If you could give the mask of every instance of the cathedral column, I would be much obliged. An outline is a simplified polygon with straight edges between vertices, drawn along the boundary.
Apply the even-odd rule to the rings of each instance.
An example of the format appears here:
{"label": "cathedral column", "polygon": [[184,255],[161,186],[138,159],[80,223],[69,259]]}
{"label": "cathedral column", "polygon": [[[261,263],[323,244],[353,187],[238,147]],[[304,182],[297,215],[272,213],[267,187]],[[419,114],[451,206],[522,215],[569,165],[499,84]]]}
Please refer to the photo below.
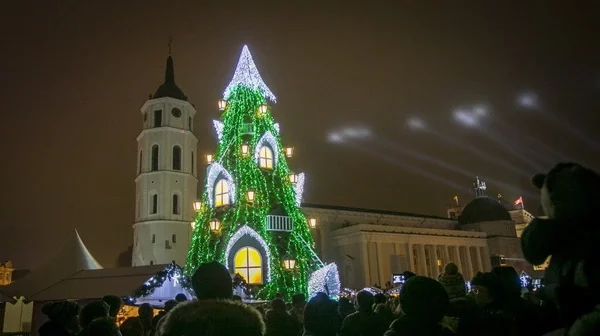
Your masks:
{"label": "cathedral column", "polygon": [[364,274],[364,278],[365,286],[368,287],[372,285],[371,281],[370,266],[368,248],[368,241],[364,239],[362,239],[361,249],[362,249],[363,260]]}
{"label": "cathedral column", "polygon": [[450,254],[449,248],[448,245],[445,245],[443,246],[444,250],[444,265],[442,266],[446,267],[444,266],[449,263],[451,259]]}
{"label": "cathedral column", "polygon": [[489,254],[489,251],[487,246],[480,248],[482,257],[483,259],[483,263],[484,271],[486,272],[491,270],[491,262]]}
{"label": "cathedral column", "polygon": [[417,266],[418,271],[418,275],[426,276],[428,275],[426,263],[425,247],[421,244],[417,244],[418,262],[418,268]]}
{"label": "cathedral column", "polygon": [[432,267],[432,271],[433,271],[431,275],[432,278],[437,279],[439,274],[438,256],[437,251],[437,246],[432,244],[431,249],[432,253],[430,255],[431,261]]}
{"label": "cathedral column", "polygon": [[408,269],[404,270],[406,271],[410,271],[414,273],[418,273],[417,272],[414,268],[414,259],[413,248],[413,244],[409,243],[406,244],[407,249],[408,263],[409,261]]}
{"label": "cathedral column", "polygon": [[465,270],[462,265],[462,262],[460,254],[460,247],[458,246],[452,246],[452,248],[454,251],[455,260],[454,261],[457,266],[458,266],[459,272],[465,275]]}
{"label": "cathedral column", "polygon": [[467,246],[465,248],[466,253],[466,257],[468,273],[467,271],[468,277],[470,280],[474,275],[473,271],[473,267],[470,248],[471,247]]}
{"label": "cathedral column", "polygon": [[484,266],[482,257],[480,248],[479,247],[475,247],[476,251],[477,260],[478,266],[478,271],[483,272],[484,272]]}
{"label": "cathedral column", "polygon": [[383,289],[384,287],[384,283],[388,280],[383,280],[385,279],[384,275],[384,271],[382,268],[382,262],[381,264],[382,255],[381,242],[376,242],[376,248],[377,258],[376,256],[377,264],[378,275],[379,279],[378,283]]}

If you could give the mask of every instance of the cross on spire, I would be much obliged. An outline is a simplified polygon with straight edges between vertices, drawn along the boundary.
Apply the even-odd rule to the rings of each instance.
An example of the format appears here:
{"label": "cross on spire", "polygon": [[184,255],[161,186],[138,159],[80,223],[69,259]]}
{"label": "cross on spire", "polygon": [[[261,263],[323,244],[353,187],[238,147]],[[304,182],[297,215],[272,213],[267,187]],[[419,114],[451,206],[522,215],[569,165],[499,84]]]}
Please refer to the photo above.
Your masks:
{"label": "cross on spire", "polygon": [[169,36],[168,45],[168,53],[170,57],[172,49],[172,44],[173,40],[171,36]]}

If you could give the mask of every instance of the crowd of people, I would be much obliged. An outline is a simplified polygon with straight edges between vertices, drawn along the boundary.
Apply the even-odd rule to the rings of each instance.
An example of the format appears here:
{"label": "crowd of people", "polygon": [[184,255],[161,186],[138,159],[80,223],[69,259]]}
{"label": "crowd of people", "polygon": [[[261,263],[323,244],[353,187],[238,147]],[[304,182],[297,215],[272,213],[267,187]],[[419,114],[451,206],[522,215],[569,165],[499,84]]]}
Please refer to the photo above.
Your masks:
{"label": "crowd of people", "polygon": [[39,330],[39,335],[140,336],[242,335],[247,336],[335,336],[489,335],[493,336],[558,335],[577,336],[600,335],[600,250],[595,245],[600,239],[600,229],[594,222],[594,211],[599,208],[600,177],[594,172],[574,164],[557,165],[549,174],[537,175],[532,182],[541,190],[543,207],[549,218],[533,220],[524,232],[521,240],[524,257],[533,264],[541,264],[548,256],[552,257],[544,279],[544,287],[534,291],[523,290],[517,270],[508,266],[495,267],[491,272],[478,273],[470,280],[471,288],[467,291],[465,280],[454,263],[449,263],[437,280],[408,273],[397,298],[362,290],[353,297],[335,300],[324,293],[318,293],[307,301],[303,294],[296,294],[288,304],[280,294],[266,307],[244,304],[240,298],[233,295],[231,275],[224,266],[215,262],[202,264],[191,278],[196,300],[189,301],[182,295],[164,304],[164,311],[155,316],[153,308],[146,304],[139,306],[139,317],[130,317],[118,327],[114,319],[122,304],[119,298],[112,296],[88,304],[81,309],[75,302],[60,302],[47,304],[42,311],[50,318]]}

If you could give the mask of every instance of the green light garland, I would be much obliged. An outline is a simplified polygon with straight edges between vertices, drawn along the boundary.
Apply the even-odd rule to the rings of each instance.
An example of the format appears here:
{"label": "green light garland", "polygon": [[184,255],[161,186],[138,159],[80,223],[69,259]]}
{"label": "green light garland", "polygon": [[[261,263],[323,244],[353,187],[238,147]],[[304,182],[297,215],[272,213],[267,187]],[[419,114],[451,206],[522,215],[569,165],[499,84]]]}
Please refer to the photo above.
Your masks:
{"label": "green light garland", "polygon": [[[219,162],[233,177],[236,188],[235,203],[225,207],[217,208],[206,206],[198,213],[185,268],[186,274],[191,275],[201,263],[217,261],[226,265],[225,249],[230,238],[242,226],[247,225],[257,232],[266,241],[270,251],[271,281],[264,284],[257,297],[264,299],[273,299],[278,292],[288,298],[297,293],[307,294],[309,274],[320,267],[312,251],[313,239],[308,227],[306,218],[297,204],[293,183],[288,179],[291,172],[287,164],[285,153],[269,108],[266,114],[258,115],[257,110],[259,106],[267,103],[261,91],[239,85],[230,91],[228,104],[222,116],[224,126],[222,136],[215,155],[215,162]],[[255,162],[254,149],[261,138],[268,130],[275,135],[278,147],[272,149],[277,163],[272,170],[261,169]],[[293,232],[268,232],[266,225],[268,215],[274,208],[282,208],[288,217],[292,217],[293,225]],[[287,253],[296,260],[296,269],[288,270],[283,267],[282,258]],[[208,222],[216,216],[222,224],[219,234],[211,232]],[[256,192],[254,202],[250,203],[246,202],[246,193],[250,188]],[[253,134],[244,134],[244,125],[251,122],[254,128]],[[249,155],[245,156],[241,153],[241,144],[247,144],[250,149]],[[206,205],[209,196],[205,190],[201,201]]]}

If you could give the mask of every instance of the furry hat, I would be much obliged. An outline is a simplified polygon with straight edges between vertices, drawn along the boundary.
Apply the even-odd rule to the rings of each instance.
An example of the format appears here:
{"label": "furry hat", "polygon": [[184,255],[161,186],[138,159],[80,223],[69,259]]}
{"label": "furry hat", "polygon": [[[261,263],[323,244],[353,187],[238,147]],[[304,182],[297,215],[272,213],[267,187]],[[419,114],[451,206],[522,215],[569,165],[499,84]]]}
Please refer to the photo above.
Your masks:
{"label": "furry hat", "polygon": [[595,211],[600,205],[600,176],[595,172],[578,164],[572,163],[559,163],[547,173],[543,174],[537,174],[532,177],[532,184],[541,191],[541,200],[544,211],[550,219],[567,220],[586,218],[593,215]]}
{"label": "furry hat", "polygon": [[164,321],[157,333],[158,335],[167,336],[208,335],[238,335],[259,336],[264,335],[265,327],[262,316],[255,308],[245,305],[241,303],[227,300],[204,300],[202,301],[192,301],[184,302],[179,304],[165,316]]}
{"label": "furry hat", "polygon": [[453,299],[466,296],[466,287],[464,278],[462,274],[458,272],[458,268],[456,264],[452,263],[448,263],[445,267],[444,272],[440,276],[438,280],[447,292],[449,299]]}

